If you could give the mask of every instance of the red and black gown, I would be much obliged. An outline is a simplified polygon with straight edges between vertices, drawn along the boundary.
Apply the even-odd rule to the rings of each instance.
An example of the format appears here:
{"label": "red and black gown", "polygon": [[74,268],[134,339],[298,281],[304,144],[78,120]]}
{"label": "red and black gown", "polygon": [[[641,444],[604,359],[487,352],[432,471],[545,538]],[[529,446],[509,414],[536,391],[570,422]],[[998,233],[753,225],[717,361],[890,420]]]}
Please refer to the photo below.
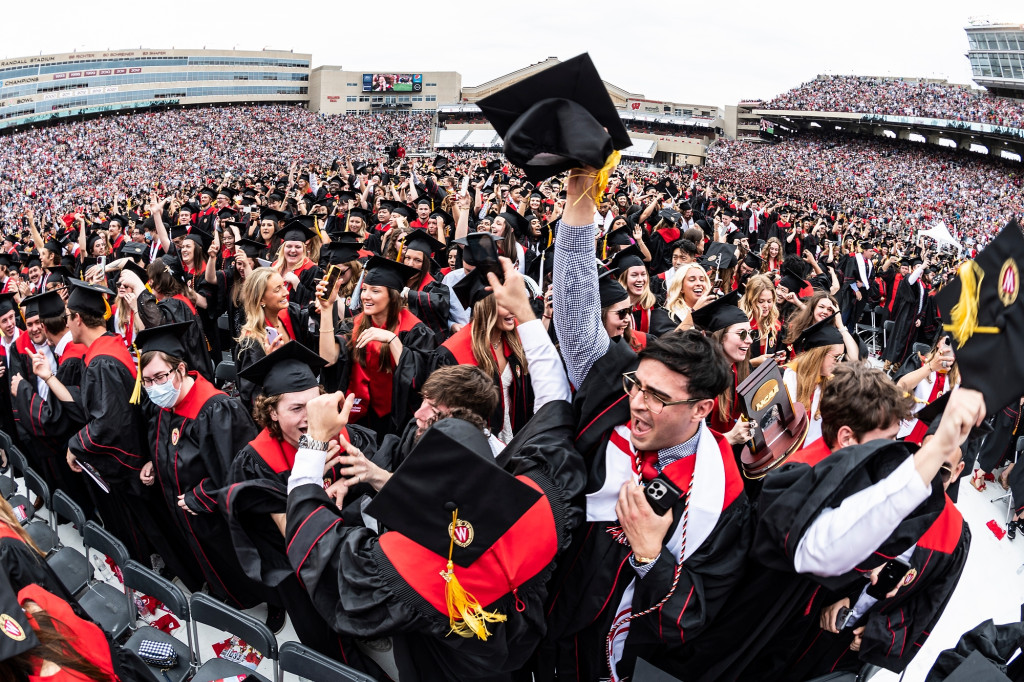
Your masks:
{"label": "red and black gown", "polygon": [[289,283],[285,282],[289,290],[289,301],[305,307],[314,299],[317,284],[324,274],[318,265],[308,258],[304,258],[303,262],[292,272],[299,280],[299,285],[294,287]]}
{"label": "red and black gown", "polygon": [[656,304],[649,308],[643,308],[639,303],[632,307],[632,315],[635,329],[654,338],[670,332],[676,328],[677,324],[673,322],[666,310]]}
{"label": "red and black gown", "polygon": [[[318,320],[312,320],[306,309],[294,303],[289,303],[288,309],[280,312],[278,318],[291,340],[297,341],[315,353],[319,353],[319,343],[316,329]],[[240,373],[267,355],[265,350],[256,339],[245,338],[239,341],[236,362],[236,371]],[[259,387],[240,377],[236,384],[241,398],[246,407],[251,407],[255,396],[259,391]]]}
{"label": "red and black gown", "polygon": [[452,635],[440,572],[448,558],[434,553],[394,530],[379,535],[341,514],[319,485],[302,485],[288,495],[287,524],[288,558],[322,617],[339,633],[366,639],[390,637],[396,665],[403,682],[490,680],[510,682],[544,636],[545,604],[551,572],[583,516],[577,499],[585,481],[579,456],[571,445],[573,418],[570,405],[562,400],[546,404],[496,460],[499,465],[545,495],[469,568],[459,568],[458,577],[486,608],[507,615],[506,622],[488,624],[492,635],[486,642]]}
{"label": "red and black gown", "polygon": [[[246,577],[233,551],[226,520],[217,502],[218,490],[227,484],[229,469],[236,453],[257,434],[257,428],[241,403],[231,398],[194,372],[189,372],[195,382],[182,401],[172,409],[153,408],[149,417],[149,436],[155,468],[156,488],[160,490],[176,529],[187,543],[191,553],[189,558],[209,587],[211,594],[234,605],[246,608],[262,601],[262,587]],[[179,495],[184,495],[185,505],[197,514],[190,514],[178,506]],[[198,589],[201,583],[192,576],[192,585],[182,576],[190,590]]]}
{"label": "red and black gown", "polygon": [[[227,516],[236,554],[248,577],[267,586],[271,593],[268,597],[287,611],[300,641],[326,655],[367,672],[374,672],[352,641],[335,633],[317,611],[288,562],[284,537],[269,515],[276,513],[285,514],[287,505],[287,484],[296,452],[296,447],[274,437],[267,429],[263,429],[257,436],[242,448],[234,458],[228,476],[228,487],[221,491],[221,507]],[[376,446],[375,433],[351,424],[343,430],[341,436],[369,457],[373,456]],[[325,487],[339,477],[332,471],[325,475]],[[355,497],[358,489],[354,488],[347,497]],[[358,516],[358,508],[352,512]]]}
{"label": "red and black gown", "polygon": [[[630,547],[619,542],[619,524],[614,520],[593,520],[581,526],[554,576],[548,608],[548,633],[532,665],[536,681],[594,680],[609,676],[608,640],[613,639],[622,647],[615,667],[619,678],[631,676],[638,656],[669,673],[690,680],[688,661],[702,646],[703,632],[720,614],[726,599],[738,582],[750,541],[749,506],[731,448],[719,437],[705,430],[699,441],[697,455],[679,459],[665,468],[665,474],[686,492],[694,465],[709,474],[700,495],[715,489],[717,498],[701,502],[703,534],[696,531],[696,524],[688,527],[687,554],[671,597],[661,608],[631,620],[627,628],[617,627],[613,638],[612,626],[622,613],[639,613],[659,603],[672,590],[677,557],[667,546],[642,580],[628,563]],[[574,399],[575,443],[587,469],[587,519],[608,519],[590,499],[618,491],[624,481],[635,475],[635,453],[631,453],[627,425],[630,415],[627,395],[622,393],[621,374],[637,369],[638,358],[626,342],[612,340],[605,355],[596,361]],[[642,465],[639,475],[647,481],[654,477],[657,453],[641,453]],[[673,506],[673,524],[668,537],[677,538],[686,495]]]}
{"label": "red and black gown", "polygon": [[712,410],[708,418],[708,423],[712,430],[718,433],[723,434],[727,433],[732,430],[736,422],[742,415],[742,410],[741,403],[736,392],[736,387],[739,383],[735,364],[730,366],[733,380],[731,389],[732,403],[730,412],[727,418],[723,419],[719,409],[719,397],[716,396]]}
{"label": "red and black gown", "polygon": [[[521,365],[504,339],[502,343],[505,360],[509,363],[512,377],[509,393],[510,404],[508,409],[513,434],[517,433],[533,415],[533,389],[525,368]],[[478,366],[472,350],[472,319],[470,324],[465,326],[441,345],[434,353],[434,367],[463,364]],[[500,400],[497,408],[490,418],[490,431],[497,435],[502,431],[506,406],[500,376],[495,375],[493,378],[498,389]]]}
{"label": "red and black gown", "polygon": [[439,341],[445,338],[448,331],[451,291],[447,286],[433,279],[430,273],[425,273],[422,281],[417,290],[408,292],[407,303],[409,311],[432,330]]}
{"label": "red and black gown", "polygon": [[147,329],[174,323],[192,322],[193,324],[182,339],[185,351],[185,361],[187,366],[197,371],[210,382],[214,379],[214,367],[201,320],[193,303],[182,293],[157,302],[155,296],[147,291],[139,295],[137,306],[139,316]]}

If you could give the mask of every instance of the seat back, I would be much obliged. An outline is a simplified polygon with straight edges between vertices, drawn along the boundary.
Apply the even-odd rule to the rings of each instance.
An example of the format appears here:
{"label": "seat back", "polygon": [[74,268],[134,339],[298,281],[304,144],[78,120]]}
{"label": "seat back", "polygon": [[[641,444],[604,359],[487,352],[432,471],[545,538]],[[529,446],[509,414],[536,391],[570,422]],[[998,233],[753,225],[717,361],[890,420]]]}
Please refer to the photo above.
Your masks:
{"label": "seat back", "polygon": [[886,320],[883,324],[883,330],[886,335],[890,334],[894,331],[895,322],[892,320]]}
{"label": "seat back", "polygon": [[309,680],[329,680],[341,682],[376,682],[375,678],[353,669],[297,642],[289,641],[282,644],[280,648],[280,665],[282,672],[287,672]]}
{"label": "seat back", "polygon": [[123,543],[92,520],[85,523],[83,538],[87,556],[90,548],[99,551],[111,559],[119,568],[123,569],[130,559],[127,549]]}
{"label": "seat back", "polygon": [[152,570],[133,560],[129,560],[122,568],[122,573],[125,585],[129,588],[155,598],[163,603],[165,607],[179,619],[187,622],[190,618],[189,602],[182,590],[176,585]]}
{"label": "seat back", "polygon": [[236,371],[234,362],[229,360],[223,360],[215,367],[215,378],[222,386],[224,383],[236,381]]}
{"label": "seat back", "polygon": [[193,641],[199,642],[197,625],[200,623],[239,637],[252,646],[265,657],[272,660],[274,665],[274,680],[278,680],[278,648],[275,635],[265,624],[252,616],[229,606],[204,593],[198,592],[192,594],[189,604],[193,629]]}
{"label": "seat back", "polygon": [[25,469],[24,475],[26,488],[37,496],[43,501],[43,505],[47,510],[49,518],[49,524],[54,531],[56,531],[56,522],[53,517],[51,496],[49,488],[47,484],[39,474],[29,467]]}
{"label": "seat back", "polygon": [[10,436],[4,432],[5,431],[0,430],[0,449],[3,449],[5,451],[9,450],[12,444]]}
{"label": "seat back", "polygon": [[6,450],[9,459],[15,473],[20,476],[24,476],[25,472],[29,467],[25,455],[19,450],[17,446],[12,443]]}
{"label": "seat back", "polygon": [[84,513],[80,506],[69,497],[64,491],[58,489],[53,493],[52,502],[52,510],[56,515],[69,521],[76,526],[80,535],[84,533],[84,528],[86,524],[86,518]]}

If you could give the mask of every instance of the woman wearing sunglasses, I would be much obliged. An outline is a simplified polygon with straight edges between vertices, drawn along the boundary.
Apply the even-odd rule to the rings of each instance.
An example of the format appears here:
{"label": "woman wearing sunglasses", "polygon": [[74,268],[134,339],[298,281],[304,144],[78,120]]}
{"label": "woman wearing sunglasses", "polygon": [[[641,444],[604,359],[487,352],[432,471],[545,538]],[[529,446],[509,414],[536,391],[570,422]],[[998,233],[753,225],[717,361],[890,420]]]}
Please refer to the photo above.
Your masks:
{"label": "woman wearing sunglasses", "polygon": [[792,401],[802,403],[807,411],[809,425],[803,444],[804,448],[821,437],[821,416],[819,407],[822,381],[831,375],[835,366],[846,358],[846,352],[842,335],[835,323],[835,314],[815,323],[803,331],[793,344],[796,355],[783,372],[783,380]]}
{"label": "woman wearing sunglasses", "polygon": [[814,324],[823,320],[833,318],[836,327],[842,337],[847,359],[855,361],[866,355],[866,346],[862,349],[862,342],[854,338],[841,323],[835,313],[840,310],[837,301],[831,294],[821,291],[817,291],[804,302],[804,308],[793,314],[786,324],[784,345],[792,346],[797,338],[808,328]]}
{"label": "woman wearing sunglasses", "polygon": [[739,291],[733,291],[692,312],[693,323],[717,342],[730,366],[733,380],[717,398],[708,418],[710,429],[724,435],[731,445],[738,445],[749,440],[753,423],[740,419],[742,412],[735,388],[750,374],[749,350],[758,341],[747,316],[737,305],[739,298]]}

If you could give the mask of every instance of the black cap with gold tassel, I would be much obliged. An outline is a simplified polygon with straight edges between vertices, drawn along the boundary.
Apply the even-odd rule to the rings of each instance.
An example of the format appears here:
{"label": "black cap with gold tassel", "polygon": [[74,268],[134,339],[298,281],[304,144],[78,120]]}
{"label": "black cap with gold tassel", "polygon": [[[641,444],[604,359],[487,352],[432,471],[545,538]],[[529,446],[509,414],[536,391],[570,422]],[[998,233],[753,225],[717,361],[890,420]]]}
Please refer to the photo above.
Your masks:
{"label": "black cap with gold tassel", "polygon": [[[435,554],[437,563],[418,567],[441,577],[436,583],[426,579],[418,582],[432,592],[420,595],[432,603],[445,606],[453,634],[485,640],[491,635],[487,624],[504,622],[507,617],[490,606],[497,601],[492,595],[516,595],[519,586],[529,578],[512,573],[516,578],[516,584],[489,559],[482,560],[500,541],[506,546],[523,544],[522,551],[549,553],[553,558],[556,548],[531,546],[512,539],[513,529],[537,504],[544,505],[541,493],[502,469],[495,462],[486,438],[480,429],[463,420],[448,418],[438,422],[425,432],[409,455],[364,511],[392,532],[397,533]],[[477,592],[487,590],[491,604],[482,604],[459,580],[458,574],[470,575]],[[385,532],[381,537],[382,548],[388,544]],[[503,561],[516,560],[505,555]]]}

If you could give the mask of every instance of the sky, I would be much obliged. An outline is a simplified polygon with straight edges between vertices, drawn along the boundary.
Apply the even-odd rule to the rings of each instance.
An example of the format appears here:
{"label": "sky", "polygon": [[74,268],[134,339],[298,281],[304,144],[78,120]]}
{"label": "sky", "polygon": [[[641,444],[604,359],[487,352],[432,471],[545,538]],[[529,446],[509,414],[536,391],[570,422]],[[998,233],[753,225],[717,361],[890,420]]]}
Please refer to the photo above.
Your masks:
{"label": "sky", "polygon": [[674,0],[569,2],[554,0],[505,3],[450,0],[432,6],[420,0],[386,0],[375,2],[286,3],[257,0],[231,5],[183,0],[172,3],[56,0],[41,4],[5,1],[0,57],[7,58],[59,52],[135,48],[288,49],[312,54],[314,65],[338,65],[347,70],[393,72],[458,71],[464,86],[476,85],[555,55],[564,60],[588,50],[604,80],[649,99],[722,106],[748,98],[770,98],[822,73],[946,78],[955,83],[971,83],[964,27],[972,17],[1024,25],[1024,4],[1019,0],[974,0],[970,2],[890,0],[865,0],[833,9],[822,3],[771,0],[699,3]]}

